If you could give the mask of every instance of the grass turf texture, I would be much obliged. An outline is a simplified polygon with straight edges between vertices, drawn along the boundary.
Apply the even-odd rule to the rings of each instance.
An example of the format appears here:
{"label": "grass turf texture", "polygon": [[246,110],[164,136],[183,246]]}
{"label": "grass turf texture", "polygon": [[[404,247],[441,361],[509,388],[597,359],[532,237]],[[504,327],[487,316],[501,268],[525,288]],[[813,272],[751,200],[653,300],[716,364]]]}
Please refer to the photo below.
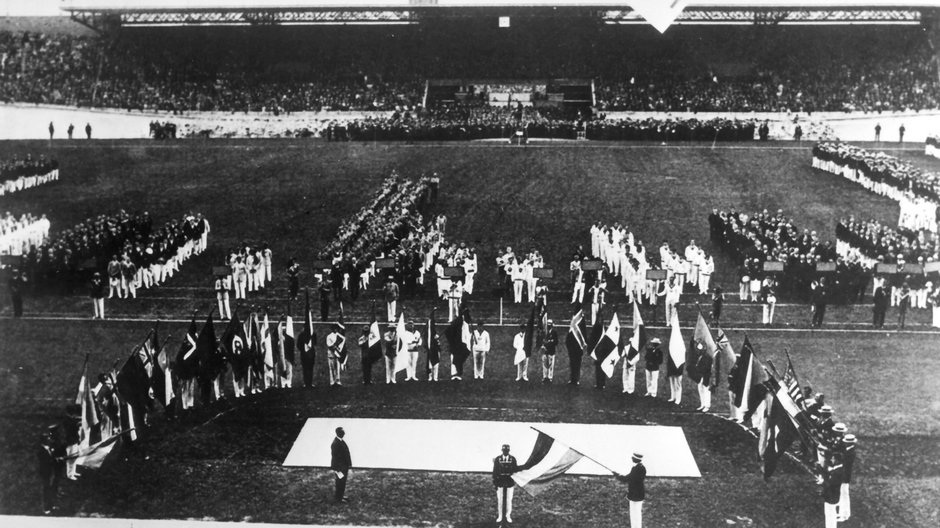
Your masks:
{"label": "grass turf texture", "polygon": [[[229,247],[247,241],[272,243],[277,275],[292,254],[307,262],[332,237],[339,222],[367,202],[375,186],[392,168],[407,176],[438,171],[443,179],[437,211],[448,215],[448,239],[466,241],[480,248],[479,305],[474,310],[495,321],[493,260],[499,247],[538,248],[559,272],[566,267],[572,247],[589,243],[588,228],[593,221],[625,221],[652,250],[663,238],[683,247],[689,237],[707,241],[707,214],[713,206],[752,210],[783,208],[797,223],[832,239],[836,219],[853,213],[895,223],[898,206],[840,178],[810,170],[808,148],[680,149],[592,144],[548,149],[474,145],[423,146],[335,144],[289,141],[214,141],[206,143],[94,142],[54,150],[63,166],[60,182],[1,199],[3,210],[49,214],[55,232],[97,213],[123,208],[149,211],[160,223],[191,210],[204,213],[213,225],[208,252],[191,260],[168,284],[136,301],[109,301],[109,315],[181,318],[214,304],[207,272]],[[376,471],[354,473],[351,489],[357,500],[342,509],[326,504],[332,481],[325,471],[280,468],[280,464],[307,416],[360,416],[650,423],[684,426],[704,479],[652,481],[646,516],[650,525],[725,526],[725,519],[750,518],[758,526],[821,525],[821,502],[808,474],[787,461],[770,484],[762,484],[756,459],[756,441],[731,423],[691,412],[697,396],[687,387],[684,407],[621,396],[616,378],[604,393],[593,392],[590,360],[586,361],[580,390],[559,386],[567,371],[564,352],[559,356],[555,387],[517,386],[509,359],[510,329],[492,329],[497,348],[485,383],[359,387],[271,393],[240,402],[235,410],[223,403],[168,424],[157,415],[153,432],[137,451],[65,487],[63,513],[323,522],[485,525],[492,521],[494,502],[488,476]],[[846,526],[935,526],[940,519],[934,499],[939,483],[937,435],[940,400],[933,376],[939,362],[936,335],[762,332],[751,337],[758,349],[783,367],[782,350],[788,346],[803,379],[827,394],[837,413],[861,439],[852,520]],[[108,368],[144,336],[150,324],[138,322],[0,321],[1,452],[0,511],[4,513],[37,513],[38,494],[33,457],[35,432],[56,418],[75,392],[84,351],[93,352],[92,373]],[[535,501],[518,494],[516,520],[532,526],[608,525],[627,516],[623,488],[609,479],[569,478]],[[89,315],[86,298],[27,298],[27,314]],[[0,143],[0,154],[48,152],[45,142]],[[724,256],[717,252],[717,284],[734,287],[737,278]],[[854,306],[832,316],[845,322],[867,323],[868,308]],[[725,320],[755,321],[758,310],[730,305]],[[274,293],[250,300],[276,306],[285,289],[281,278]],[[172,324],[164,330],[175,335],[170,351],[175,352],[186,325]],[[806,308],[793,307],[786,318],[805,325]],[[366,319],[368,303],[360,302],[348,318]],[[358,380],[358,358],[353,353],[349,378]],[[727,400],[720,391],[713,409],[723,411]],[[683,323],[692,324],[695,309],[684,308]],[[318,380],[326,383],[321,347]],[[413,448],[435,441],[417,437]],[[731,334],[736,349],[743,336]],[[419,316],[432,302],[425,297]],[[560,326],[564,314],[552,312]]]}
{"label": "grass turf texture", "polygon": [[[153,427],[140,446],[64,487],[62,514],[334,523],[385,523],[481,525],[491,521],[492,493],[488,475],[387,471],[356,471],[350,486],[356,500],[343,508],[328,504],[332,480],[325,470],[280,467],[307,416],[333,416],[511,420],[682,425],[703,479],[652,479],[647,518],[658,525],[717,526],[737,517],[749,518],[758,526],[804,526],[821,524],[821,503],[811,477],[792,461],[785,461],[769,484],[761,482],[756,439],[724,419],[693,412],[698,397],[687,382],[683,406],[620,394],[619,372],[603,392],[594,390],[591,361],[583,365],[581,387],[568,387],[567,355],[559,354],[554,385],[515,383],[510,351],[511,330],[493,328],[494,352],[489,359],[487,381],[360,385],[358,354],[352,352],[344,388],[328,389],[322,347],[316,368],[317,388],[270,392],[234,402],[220,402],[169,423],[157,412]],[[936,505],[930,499],[940,481],[940,450],[936,442],[938,398],[933,374],[940,365],[935,336],[912,334],[875,339],[865,336],[811,335],[766,332],[751,336],[759,354],[783,366],[782,348],[789,347],[804,382],[826,393],[837,414],[861,438],[853,494],[853,526],[931,526],[937,519]],[[84,351],[93,350],[91,373],[108,368],[148,327],[143,323],[6,321],[0,322],[3,375],[0,422],[3,432],[0,495],[3,513],[34,513],[39,506],[32,456],[34,432],[58,416],[64,403],[74,396]],[[623,488],[610,479],[569,477],[536,500],[518,494],[516,521],[528,526],[608,525],[626,514]],[[723,387],[714,397],[713,411],[725,414],[728,402]],[[436,441],[416,433],[415,443],[403,448],[422,449]],[[163,331],[181,336],[185,324],[170,324]],[[732,343],[739,347],[743,333],[733,332]],[[392,449],[376,438],[375,449]],[[450,369],[446,353],[441,372]],[[541,377],[531,364],[532,380]],[[665,330],[651,334],[666,339]]]}
{"label": "grass turf texture", "polygon": [[[0,142],[0,155],[29,152],[56,156],[63,166],[61,181],[2,199],[0,206],[5,210],[48,214],[55,233],[95,214],[119,210],[149,211],[158,225],[191,211],[204,213],[213,227],[208,251],[184,264],[182,271],[162,288],[141,293],[148,300],[108,302],[109,315],[174,318],[197,304],[212,304],[210,266],[220,264],[230,248],[245,243],[269,242],[274,252],[275,293],[251,297],[248,301],[283,312],[286,286],[283,271],[291,255],[302,262],[301,286],[316,287],[309,266],[316,252],[330,240],[340,222],[368,201],[377,184],[394,168],[407,177],[438,172],[442,178],[440,199],[434,211],[448,214],[448,240],[466,242],[479,249],[480,269],[472,302],[496,303],[494,259],[506,244],[518,249],[538,248],[557,273],[549,285],[557,302],[567,295],[566,269],[574,246],[590,244],[588,229],[593,221],[625,221],[653,254],[664,239],[681,250],[691,237],[716,254],[715,284],[736,291],[737,273],[724,254],[709,244],[706,216],[714,206],[746,211],[783,209],[801,227],[817,230],[823,239],[833,239],[836,219],[850,214],[872,216],[890,224],[897,222],[897,204],[842,179],[810,168],[810,150],[784,144],[678,148],[600,144],[524,148],[482,144],[408,145],[336,144],[286,140],[222,141],[162,143],[137,141],[56,143],[52,151],[45,142]],[[46,314],[84,316],[90,312],[84,289],[72,297],[27,297],[26,315]],[[347,305],[349,319],[367,320],[369,304]],[[842,321],[866,322],[871,314],[851,312]],[[808,317],[801,311],[783,322],[802,325]],[[760,319],[755,309],[735,320],[749,323]],[[914,311],[912,324],[925,324],[929,318]],[[623,304],[618,285],[610,302]],[[495,303],[479,310],[496,314]],[[363,298],[382,298],[375,289]],[[0,313],[10,313],[7,302]]]}

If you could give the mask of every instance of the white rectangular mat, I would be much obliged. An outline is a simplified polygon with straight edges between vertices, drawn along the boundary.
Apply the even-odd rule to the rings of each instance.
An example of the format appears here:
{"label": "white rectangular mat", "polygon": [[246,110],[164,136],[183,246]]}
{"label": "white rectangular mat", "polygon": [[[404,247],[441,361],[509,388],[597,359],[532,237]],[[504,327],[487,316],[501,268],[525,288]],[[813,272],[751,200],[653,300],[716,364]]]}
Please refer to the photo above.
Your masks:
{"label": "white rectangular mat", "polygon": [[[285,466],[330,467],[330,448],[337,426],[344,428],[354,468],[393,469],[458,472],[490,472],[503,444],[510,444],[512,453],[522,465],[530,454],[537,438],[536,428],[589,457],[620,473],[627,473],[632,464],[630,458],[635,451],[643,454],[649,477],[701,477],[681,427],[619,425],[607,424],[570,424],[480,421],[340,418],[309,418],[305,424],[284,462]],[[585,457],[569,470],[568,474],[595,475],[610,475],[610,471]]]}

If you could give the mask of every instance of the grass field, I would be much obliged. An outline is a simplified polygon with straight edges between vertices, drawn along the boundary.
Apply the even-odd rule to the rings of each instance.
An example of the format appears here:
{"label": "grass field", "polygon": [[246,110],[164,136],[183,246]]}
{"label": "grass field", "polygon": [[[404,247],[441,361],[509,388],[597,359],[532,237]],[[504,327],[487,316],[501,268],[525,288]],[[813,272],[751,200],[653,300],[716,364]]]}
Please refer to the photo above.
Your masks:
{"label": "grass field", "polygon": [[[654,247],[664,239],[684,246],[689,238],[707,242],[706,216],[713,206],[750,210],[783,208],[799,224],[832,238],[836,219],[852,214],[896,222],[897,205],[831,175],[810,171],[809,150],[774,144],[760,148],[729,148],[595,145],[548,148],[512,148],[492,145],[369,145],[276,141],[211,142],[207,143],[96,142],[54,151],[63,166],[61,182],[0,200],[0,210],[48,214],[56,231],[105,210],[147,210],[160,222],[192,210],[204,213],[212,225],[209,251],[191,260],[164,288],[144,293],[139,300],[108,302],[109,313],[132,319],[180,319],[214,304],[207,271],[231,246],[246,241],[271,242],[277,274],[291,254],[308,263],[341,221],[368,200],[374,186],[393,168],[405,175],[438,172],[443,180],[437,210],[448,215],[448,238],[476,245],[481,251],[480,294],[473,297],[475,315],[497,322],[493,259],[499,246],[537,247],[553,268],[564,268],[574,245],[589,243],[588,228],[593,221],[625,221],[644,242]],[[271,392],[235,402],[221,402],[169,423],[159,413],[141,446],[64,488],[62,514],[329,523],[481,526],[493,522],[490,476],[396,471],[358,471],[351,482],[352,504],[338,508],[327,503],[332,481],[326,471],[279,466],[307,416],[402,417],[682,425],[704,478],[651,480],[646,523],[657,526],[801,526],[822,525],[822,504],[811,478],[797,463],[786,462],[768,484],[760,479],[756,438],[719,417],[693,412],[697,395],[687,386],[683,406],[621,395],[619,377],[603,392],[591,390],[593,369],[586,360],[580,388],[561,384],[567,377],[566,354],[559,355],[555,385],[515,384],[509,358],[510,329],[496,326],[487,382],[449,382],[327,389],[321,348],[315,389]],[[806,307],[781,306],[782,329],[747,329],[758,353],[782,367],[788,348],[803,380],[826,394],[836,413],[861,438],[851,526],[935,526],[940,520],[935,494],[940,485],[940,389],[934,378],[940,364],[940,343],[933,333],[793,331],[808,320]],[[74,396],[84,354],[92,353],[92,372],[104,371],[144,337],[151,322],[50,320],[42,318],[89,316],[86,298],[79,296],[27,298],[27,320],[0,319],[0,466],[0,513],[37,513],[39,504],[33,457],[35,432],[59,417],[65,403]],[[626,518],[625,489],[608,478],[566,478],[536,500],[517,493],[515,524],[526,526],[606,526]],[[832,318],[846,328],[869,321],[868,307],[834,308]],[[731,304],[725,319],[747,327],[756,321],[757,307]],[[45,143],[0,143],[0,154],[46,152]],[[280,310],[284,280],[272,292],[249,301]],[[174,321],[163,326],[174,355],[186,325]],[[719,285],[737,280],[725,257],[716,253]],[[370,305],[363,301],[350,309],[350,319],[364,321]],[[412,303],[419,318],[435,303],[426,296]],[[693,324],[695,312],[691,297],[682,310],[683,325]],[[358,355],[352,355],[347,381],[358,381]],[[727,411],[723,391],[715,396],[715,414]],[[731,330],[731,342],[738,349],[745,330]],[[517,320],[525,308],[509,309],[507,321]],[[415,450],[435,441],[417,436]],[[568,317],[560,307],[553,315],[557,323]],[[666,339],[664,328],[652,332]]]}

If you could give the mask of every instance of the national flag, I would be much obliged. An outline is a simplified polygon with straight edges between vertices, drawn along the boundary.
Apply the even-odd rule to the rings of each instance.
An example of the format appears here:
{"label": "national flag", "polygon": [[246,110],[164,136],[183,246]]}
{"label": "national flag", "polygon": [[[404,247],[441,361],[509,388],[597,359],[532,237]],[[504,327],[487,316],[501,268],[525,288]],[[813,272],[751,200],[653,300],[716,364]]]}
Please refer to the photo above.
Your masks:
{"label": "national flag", "polygon": [[406,328],[404,316],[404,310],[400,313],[396,328],[397,341],[396,348],[396,353],[394,365],[394,372],[397,373],[407,368],[408,362],[408,340],[412,337]]}
{"label": "national flag", "polygon": [[589,350],[593,351],[603,335],[604,331],[602,310],[599,309],[595,323],[592,327],[586,341],[586,346],[585,350]]}
{"label": "national flag", "polygon": [[428,365],[432,368],[440,363],[440,349],[438,339],[436,338],[437,334],[435,317],[435,313],[433,310],[427,322],[426,340],[428,351]]}
{"label": "national flag", "polygon": [[295,358],[296,340],[294,330],[294,323],[291,315],[287,315],[284,323],[283,342],[283,356],[285,364],[282,366],[282,370],[286,369],[286,365],[293,365],[295,362]]}
{"label": "national flag", "polygon": [[204,380],[210,380],[217,375],[214,368],[215,356],[217,355],[218,343],[215,336],[213,320],[213,313],[210,312],[196,343],[196,350],[193,355],[197,357],[197,372],[200,378]]}
{"label": "national flag", "polygon": [[736,362],[729,389],[734,395],[733,405],[742,410],[745,419],[754,414],[763,402],[766,389],[763,384],[767,377],[759,361],[755,356],[753,349],[746,335],[741,353]]}
{"label": "national flag", "polygon": [[123,402],[133,407],[135,411],[141,412],[152,407],[152,398],[150,392],[150,379],[140,352],[143,346],[139,346],[130,355],[118,373],[116,383],[117,391]]}
{"label": "national flag", "polygon": [[158,335],[157,325],[155,325],[154,331],[151,341],[151,349],[153,352],[153,367],[151,379],[151,388],[153,392],[155,400],[159,401],[165,408],[169,407],[175,395],[173,388],[171,368],[169,358],[165,348],[165,344],[161,344]]}
{"label": "national flag", "polygon": [[[530,311],[529,317],[524,330],[523,343],[523,351],[526,358],[530,357],[535,343],[535,335],[537,331],[536,320],[536,313],[539,305],[534,305]],[[522,360],[520,360],[515,362],[517,364]]]}
{"label": "national flag", "polygon": [[309,291],[305,291],[305,319],[304,326],[297,339],[297,350],[301,352],[312,349],[315,345],[316,338],[316,334],[314,330],[312,312],[310,308]]}
{"label": "national flag", "polygon": [[77,464],[85,468],[96,469],[100,468],[119,441],[124,434],[136,435],[136,431],[132,429],[126,429],[108,438],[88,446],[69,458],[75,458]]}
{"label": "national flag", "polygon": [[344,337],[339,346],[339,360],[341,365],[345,368],[348,356],[348,350],[345,345],[346,330],[344,316],[344,310],[342,301],[339,302],[339,315],[337,324],[339,328],[339,333]]}
{"label": "national flag", "polygon": [[607,329],[591,353],[591,357],[601,365],[601,368],[608,378],[613,377],[614,368],[620,358],[621,350],[619,346],[621,329],[618,316],[615,310]]}
{"label": "national flag", "polygon": [[686,351],[686,347],[681,335],[679,324],[678,315],[674,309],[671,320],[671,331],[669,344],[668,367],[668,372],[679,372],[680,374],[685,363]]}
{"label": "national flag", "polygon": [[196,347],[198,332],[194,313],[188,330],[176,358],[175,367],[178,377],[182,380],[189,380],[196,376],[198,365],[196,355]]}
{"label": "national flag", "polygon": [[637,302],[634,299],[633,306],[633,334],[629,341],[629,346],[626,355],[626,361],[631,365],[635,365],[640,359],[640,353],[646,345],[647,338],[645,328]]}
{"label": "national flag", "polygon": [[273,371],[274,367],[274,356],[275,344],[274,340],[275,332],[271,331],[268,313],[265,313],[261,327],[261,340],[263,359],[263,372]]}
{"label": "national flag", "polygon": [[97,427],[99,423],[99,414],[88,376],[88,368],[89,354],[86,354],[75,403],[81,407],[81,415],[82,445],[86,447],[91,443],[94,443],[92,438],[96,430],[100,438],[100,429]]}
{"label": "national flag", "polygon": [[718,351],[715,359],[714,378],[716,387],[721,380],[722,364],[727,368],[724,369],[730,372],[736,360],[736,355],[732,348],[729,340],[723,329],[719,328],[718,333],[717,345]]}
{"label": "national flag", "polygon": [[263,339],[257,313],[251,313],[247,322],[247,329],[246,334],[248,339],[247,344],[246,367],[248,385],[253,389],[260,386],[263,380],[263,367],[264,363],[263,346]]}
{"label": "national flag", "polygon": [[566,346],[569,356],[579,357],[583,354],[586,347],[586,342],[582,326],[584,323],[583,310],[579,310],[572,318],[569,326],[569,330],[566,339]]}
{"label": "national flag", "polygon": [[712,370],[715,358],[718,348],[714,340],[702,314],[699,313],[690,348],[686,371],[691,379],[697,383],[708,385],[712,382]]}
{"label": "national flag", "polygon": [[248,347],[249,339],[246,330],[246,326],[241,323],[236,310],[229,322],[228,326],[221,340],[220,347],[225,357],[232,367],[234,377],[238,380],[245,380],[249,369]]}
{"label": "national flag", "polygon": [[525,463],[521,466],[522,470],[511,475],[514,481],[531,495],[534,496],[545,489],[550,483],[561,476],[583,458],[583,455],[554,438],[538,430],[538,436],[532,452]]}
{"label": "national flag", "polygon": [[793,366],[788,354],[788,362],[786,371],[784,376],[783,381],[787,388],[788,393],[799,409],[804,410],[806,409],[805,399]]}
{"label": "national flag", "polygon": [[782,405],[772,394],[768,393],[766,397],[766,414],[761,428],[759,446],[759,455],[762,462],[763,479],[768,480],[772,475],[780,458],[786,451],[794,439],[798,437],[797,429],[787,415]]}
{"label": "national flag", "polygon": [[448,348],[451,355],[451,375],[454,376],[458,372],[457,366],[461,367],[470,354],[472,337],[472,332],[470,332],[468,320],[469,316],[468,310],[464,309],[459,316],[453,319],[445,330],[445,337],[448,343]]}
{"label": "national flag", "polygon": [[378,361],[382,356],[382,333],[376,316],[375,305],[373,302],[372,309],[372,315],[370,324],[367,344],[368,346],[368,356],[371,362]]}

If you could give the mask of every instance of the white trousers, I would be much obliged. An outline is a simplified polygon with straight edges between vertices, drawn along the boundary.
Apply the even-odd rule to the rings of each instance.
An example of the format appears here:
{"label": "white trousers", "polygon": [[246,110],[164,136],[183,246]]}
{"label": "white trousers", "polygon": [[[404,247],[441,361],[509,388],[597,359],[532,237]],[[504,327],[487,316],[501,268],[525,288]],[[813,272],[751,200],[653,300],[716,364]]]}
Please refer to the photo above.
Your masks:
{"label": "white trousers", "polygon": [[633,394],[635,390],[635,384],[636,364],[632,364],[624,358],[623,365],[622,377],[623,391],[624,393]]}
{"label": "white trousers", "polygon": [[647,394],[651,396],[656,396],[658,391],[658,387],[659,371],[653,371],[645,370],[646,380]]}
{"label": "white trousers", "polygon": [[772,324],[774,315],[775,307],[775,303],[763,303],[763,315],[762,320],[763,324]]}
{"label": "white trousers", "polygon": [[497,522],[503,521],[503,512],[504,502],[503,495],[504,489],[506,494],[505,515],[507,520],[511,519],[513,496],[514,487],[502,488],[497,487],[496,489],[498,509],[498,515]]}
{"label": "white trousers", "polygon": [[701,383],[700,382],[697,386],[699,396],[701,405],[704,411],[708,411],[710,409],[711,401],[711,392],[708,387],[708,386]]}
{"label": "white trousers", "polygon": [[387,301],[387,321],[397,321],[397,299],[392,301]]}
{"label": "white trousers", "polygon": [[699,274],[699,280],[698,285],[700,294],[704,295],[708,293],[711,274]]}
{"label": "white trousers", "polygon": [[838,518],[842,523],[851,517],[851,512],[849,483],[842,483],[840,490],[840,499],[838,505]]}
{"label": "white trousers", "polygon": [[474,371],[474,379],[484,379],[484,374],[485,366],[486,352],[480,351],[473,351]]}
{"label": "white trousers", "polygon": [[342,385],[341,380],[341,372],[342,366],[339,359],[330,357],[332,358],[328,358],[329,370],[330,385]]}
{"label": "white trousers", "polygon": [[542,367],[543,379],[552,380],[554,375],[555,357],[554,355],[543,354],[542,359]]}
{"label": "white trousers", "polygon": [[407,352],[408,356],[408,361],[406,367],[406,380],[417,380],[416,376],[416,372],[418,360],[419,352]]}
{"label": "white trousers", "polygon": [[220,317],[226,319],[231,319],[231,312],[229,299],[229,295],[227,291],[223,291],[221,292],[217,292],[217,297],[219,312]]}
{"label": "white trousers", "polygon": [[93,298],[94,310],[94,318],[105,319],[104,298]]}
{"label": "white trousers", "polygon": [[513,280],[514,303],[518,304],[522,302],[522,294],[523,290],[524,282],[523,280]]}
{"label": "white trousers", "polygon": [[629,501],[630,528],[642,528],[642,511],[643,501]]}
{"label": "white trousers", "polygon": [[833,504],[825,503],[824,506],[825,524],[825,528],[837,528],[837,510],[838,504]]}
{"label": "white trousers", "polygon": [[386,384],[392,384],[396,383],[395,376],[395,357],[391,357],[386,355],[385,357],[386,377]]}
{"label": "white trousers", "polygon": [[584,282],[575,282],[573,289],[572,298],[571,302],[573,303],[577,302],[579,304],[583,302],[584,290]]}
{"label": "white trousers", "polygon": [[527,357],[515,366],[517,366],[517,376],[516,381],[523,380],[528,381],[527,368],[528,368],[529,358]]}

